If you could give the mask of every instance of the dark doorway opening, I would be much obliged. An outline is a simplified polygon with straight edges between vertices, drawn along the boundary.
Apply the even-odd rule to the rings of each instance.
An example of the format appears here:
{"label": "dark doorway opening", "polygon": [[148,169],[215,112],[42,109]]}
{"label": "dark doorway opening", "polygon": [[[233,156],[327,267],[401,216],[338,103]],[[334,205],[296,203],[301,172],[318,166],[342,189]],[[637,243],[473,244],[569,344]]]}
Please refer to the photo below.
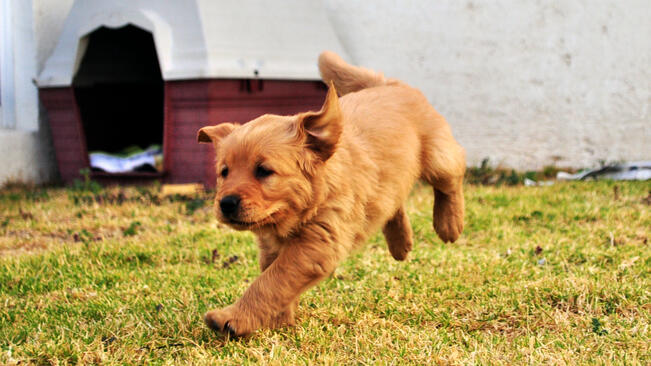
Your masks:
{"label": "dark doorway opening", "polygon": [[92,32],[87,38],[87,47],[73,81],[73,87],[80,113],[88,152],[123,153],[136,147],[143,150],[157,144],[162,150],[164,118],[164,87],[154,41],[151,33],[131,25],[115,29],[102,27]]}

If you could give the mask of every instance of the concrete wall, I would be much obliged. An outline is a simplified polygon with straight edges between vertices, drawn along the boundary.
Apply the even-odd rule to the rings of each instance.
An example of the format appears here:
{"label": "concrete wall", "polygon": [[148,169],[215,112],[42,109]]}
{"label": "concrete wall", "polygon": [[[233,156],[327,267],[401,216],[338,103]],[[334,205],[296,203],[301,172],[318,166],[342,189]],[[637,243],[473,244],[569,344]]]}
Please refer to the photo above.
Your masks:
{"label": "concrete wall", "polygon": [[47,125],[39,108],[38,91],[33,81],[37,74],[37,66],[36,45],[34,28],[33,3],[29,0],[0,0],[0,80],[0,90],[2,101],[0,105],[0,186],[8,181],[41,183],[50,181],[56,178],[56,167]]}
{"label": "concrete wall", "polygon": [[477,164],[486,156],[494,163],[522,169],[539,168],[547,164],[577,167],[593,166],[600,161],[651,159],[651,118],[649,114],[651,79],[651,6],[648,0],[554,0],[532,1],[502,0],[476,0],[398,1],[326,0],[330,18],[346,50],[358,64],[384,71],[386,75],[398,77],[421,89],[451,124],[455,135],[468,152],[469,164]]}
{"label": "concrete wall", "polygon": [[56,180],[58,176],[56,167],[56,163],[49,128],[41,119],[41,128],[36,131],[29,131],[10,129],[0,129],[0,187],[7,182],[34,183],[44,183]]}
{"label": "concrete wall", "polygon": [[[468,151],[469,164],[477,164],[486,156],[494,163],[522,169],[533,169],[554,163],[561,166],[583,167],[596,165],[601,161],[651,159],[651,118],[648,113],[651,102],[651,45],[649,41],[651,8],[647,0],[553,0],[531,1],[503,0],[324,0],[329,17],[342,44],[355,63],[383,71],[386,75],[403,79],[422,90],[438,110],[449,120],[455,135]],[[31,0],[37,75],[54,48],[73,0]],[[6,146],[32,146],[25,149],[35,153],[38,145],[49,144],[46,135],[33,132],[37,121],[31,121],[23,134],[41,137],[26,137],[18,143],[7,131],[0,133],[0,183],[20,170],[25,177],[34,176],[34,166],[49,166],[43,153],[21,155],[23,163],[10,163],[4,152],[14,150]],[[30,0],[0,0],[0,2],[22,3]],[[41,181],[52,174],[36,174]],[[19,170],[7,167],[19,165]]]}

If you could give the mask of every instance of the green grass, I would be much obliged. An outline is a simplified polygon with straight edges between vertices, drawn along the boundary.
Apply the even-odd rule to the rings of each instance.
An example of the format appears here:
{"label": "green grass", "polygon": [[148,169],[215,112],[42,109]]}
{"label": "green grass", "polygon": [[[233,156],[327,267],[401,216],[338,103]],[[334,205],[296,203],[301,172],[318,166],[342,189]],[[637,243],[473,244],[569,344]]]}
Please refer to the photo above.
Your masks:
{"label": "green grass", "polygon": [[236,300],[259,273],[253,236],[216,225],[210,205],[196,200],[158,199],[152,190],[86,187],[82,185],[72,189],[0,190],[0,363],[205,364],[351,364],[606,364],[651,364],[650,347],[650,206],[646,200],[651,183],[580,182],[543,187],[466,187],[467,212],[465,232],[456,244],[443,245],[431,228],[432,193],[427,187],[417,186],[407,205],[415,235],[415,249],[406,263],[393,261],[380,234],[342,264],[334,274],[302,297],[296,327],[261,331],[245,339],[230,339],[206,329],[200,317],[208,309],[225,306]]}

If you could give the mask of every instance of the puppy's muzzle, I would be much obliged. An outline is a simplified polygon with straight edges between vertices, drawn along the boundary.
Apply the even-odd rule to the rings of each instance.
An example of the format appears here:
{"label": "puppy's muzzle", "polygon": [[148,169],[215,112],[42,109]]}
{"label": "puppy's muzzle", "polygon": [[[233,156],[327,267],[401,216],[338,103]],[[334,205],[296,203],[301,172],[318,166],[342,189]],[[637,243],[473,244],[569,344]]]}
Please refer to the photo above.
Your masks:
{"label": "puppy's muzzle", "polygon": [[238,195],[229,195],[224,197],[220,200],[219,205],[223,215],[227,218],[237,218],[239,214],[240,209],[241,199]]}

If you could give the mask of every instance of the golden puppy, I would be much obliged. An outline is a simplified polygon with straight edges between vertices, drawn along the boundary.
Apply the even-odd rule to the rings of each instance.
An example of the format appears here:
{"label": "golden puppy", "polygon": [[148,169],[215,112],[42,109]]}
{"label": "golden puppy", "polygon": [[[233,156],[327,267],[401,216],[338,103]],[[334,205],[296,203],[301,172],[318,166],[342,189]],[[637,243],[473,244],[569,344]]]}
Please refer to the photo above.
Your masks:
{"label": "golden puppy", "polygon": [[421,178],[433,186],[435,198],[433,213],[435,230],[444,242],[454,242],[463,229],[464,202],[462,184],[465,168],[465,151],[455,140],[445,119],[437,113],[420,92],[397,80],[387,79],[373,71],[348,65],[334,53],[324,52],[319,59],[320,72],[329,89],[322,110],[289,116],[264,115],[243,125],[223,123],[198,130],[198,141],[212,143],[216,153],[217,187],[215,210],[220,221],[238,230],[249,230],[257,234],[262,273],[236,303],[222,309],[207,312],[203,318],[210,328],[236,335],[244,335],[263,327],[276,327],[294,322],[294,314],[300,294],[329,275],[350,252],[364,243],[370,234],[381,228],[386,238],[391,255],[398,260],[404,260],[412,247],[412,233],[404,203],[414,183]]}

